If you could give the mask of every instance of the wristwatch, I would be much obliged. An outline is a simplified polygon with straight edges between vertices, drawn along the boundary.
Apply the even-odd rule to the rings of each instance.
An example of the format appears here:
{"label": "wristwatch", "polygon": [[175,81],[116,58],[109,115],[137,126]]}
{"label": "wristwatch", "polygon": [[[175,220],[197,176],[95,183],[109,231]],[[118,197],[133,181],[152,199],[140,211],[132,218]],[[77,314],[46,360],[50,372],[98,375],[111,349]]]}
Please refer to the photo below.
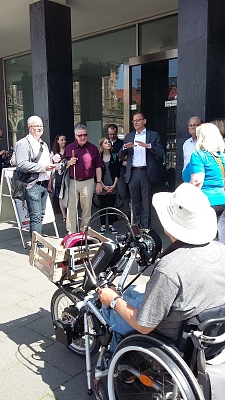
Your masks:
{"label": "wristwatch", "polygon": [[120,298],[120,296],[116,296],[111,302],[110,304],[110,308],[114,310],[118,299]]}

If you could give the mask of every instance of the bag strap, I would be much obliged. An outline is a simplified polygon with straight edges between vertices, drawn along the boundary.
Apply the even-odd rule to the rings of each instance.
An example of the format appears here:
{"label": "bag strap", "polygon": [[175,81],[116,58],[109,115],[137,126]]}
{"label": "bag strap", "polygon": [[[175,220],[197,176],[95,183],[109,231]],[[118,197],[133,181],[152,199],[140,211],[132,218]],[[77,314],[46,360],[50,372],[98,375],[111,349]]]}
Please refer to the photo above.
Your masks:
{"label": "bag strap", "polygon": [[225,179],[225,171],[221,160],[219,156],[220,155],[215,155],[214,153],[210,152],[210,153],[214,158],[219,165],[219,167],[220,167],[223,179],[224,181]]}
{"label": "bag strap", "polygon": [[[44,141],[43,143],[41,140],[40,145],[39,151],[37,157],[34,158],[36,159],[32,159],[31,157],[31,161],[37,163],[38,163],[39,159],[40,160],[42,153],[44,149],[43,150]],[[28,138],[28,136],[26,137],[31,150],[32,150],[33,153],[33,149],[30,142]]]}

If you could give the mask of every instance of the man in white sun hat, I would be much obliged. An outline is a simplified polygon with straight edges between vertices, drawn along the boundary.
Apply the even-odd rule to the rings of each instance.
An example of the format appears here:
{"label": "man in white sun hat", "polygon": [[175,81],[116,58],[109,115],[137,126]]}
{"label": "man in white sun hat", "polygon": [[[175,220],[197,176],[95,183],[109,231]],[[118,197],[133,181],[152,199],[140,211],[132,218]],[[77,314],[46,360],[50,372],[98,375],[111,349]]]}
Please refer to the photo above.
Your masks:
{"label": "man in white sun hat", "polygon": [[114,289],[99,289],[100,302],[105,306],[114,308],[110,310],[103,306],[103,312],[114,331],[114,340],[111,347],[112,352],[118,339],[117,333],[124,335],[135,330],[146,335],[154,330],[160,333],[172,341],[176,341],[183,321],[195,316],[204,310],[225,304],[225,246],[221,243],[214,240],[217,230],[217,220],[215,211],[211,208],[207,196],[195,186],[188,183],[183,183],[172,193],[163,192],[153,195],[153,204],[166,234],[171,238],[172,244],[162,253],[146,286],[140,290],[140,285],[129,290],[123,297],[118,297]]}

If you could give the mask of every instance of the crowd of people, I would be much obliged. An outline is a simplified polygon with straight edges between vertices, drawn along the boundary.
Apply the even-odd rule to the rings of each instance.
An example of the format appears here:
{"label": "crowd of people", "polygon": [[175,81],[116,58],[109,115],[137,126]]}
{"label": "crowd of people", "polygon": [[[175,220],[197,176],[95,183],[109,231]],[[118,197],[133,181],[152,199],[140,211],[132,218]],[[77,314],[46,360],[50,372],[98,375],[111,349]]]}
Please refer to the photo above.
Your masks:
{"label": "crowd of people", "polygon": [[[77,124],[75,128],[75,140],[68,145],[65,133],[56,135],[51,153],[41,137],[44,131],[43,121],[37,116],[31,116],[28,120],[28,135],[17,142],[12,164],[21,172],[31,174],[26,191],[26,199],[30,220],[30,234],[35,230],[41,234],[43,217],[45,212],[47,193],[50,192],[54,204],[58,203],[68,233],[82,231],[91,217],[93,192],[98,194],[100,209],[115,206],[116,197],[119,193],[123,206],[123,211],[129,219],[143,229],[151,229],[151,207],[154,184],[159,180],[158,159],[164,157],[164,150],[157,132],[146,129],[146,118],[142,112],[138,112],[133,115],[133,131],[125,135],[124,140],[118,138],[118,126],[112,123],[108,125],[107,130],[108,136],[103,137],[99,142],[99,147],[89,142],[87,128],[84,124]],[[218,221],[218,239],[225,245],[225,193],[224,189],[225,167],[224,149],[225,145],[225,119],[219,118],[205,124],[199,116],[189,118],[188,129],[191,137],[184,142],[183,149],[183,158],[184,162],[182,176],[184,182],[189,182],[201,190],[208,198],[211,206],[215,209]],[[117,229],[114,224],[115,216],[103,212],[100,216],[100,222],[99,233],[104,234],[108,231],[112,233],[117,233]],[[0,157],[7,157],[6,151],[0,150]],[[78,206],[82,212],[78,216]],[[2,138],[2,131],[0,131],[0,138]]]}
{"label": "crowd of people", "polygon": [[[158,179],[157,157],[164,157],[164,150],[157,132],[146,130],[146,119],[143,113],[139,112],[134,115],[133,122],[135,130],[126,136],[124,141],[118,138],[118,127],[114,124],[108,125],[108,136],[101,139],[98,147],[89,142],[87,128],[84,124],[77,124],[75,128],[75,141],[67,145],[65,134],[58,134],[55,138],[53,149],[51,153],[42,138],[44,128],[42,120],[37,116],[31,116],[28,120],[28,135],[17,142],[14,157],[14,164],[20,172],[30,175],[26,191],[26,199],[30,220],[30,235],[34,230],[41,234],[43,217],[45,212],[47,193],[51,192],[52,198],[58,200],[63,220],[69,233],[83,230],[91,216],[93,191],[99,196],[100,209],[114,206],[117,192],[120,195],[126,216],[135,223],[141,228],[151,229],[151,210],[152,186]],[[105,234],[107,230],[111,233],[118,233],[114,225],[115,217],[101,213],[99,232]],[[78,203],[81,210],[80,222],[78,218]],[[106,228],[106,218],[108,224]]]}

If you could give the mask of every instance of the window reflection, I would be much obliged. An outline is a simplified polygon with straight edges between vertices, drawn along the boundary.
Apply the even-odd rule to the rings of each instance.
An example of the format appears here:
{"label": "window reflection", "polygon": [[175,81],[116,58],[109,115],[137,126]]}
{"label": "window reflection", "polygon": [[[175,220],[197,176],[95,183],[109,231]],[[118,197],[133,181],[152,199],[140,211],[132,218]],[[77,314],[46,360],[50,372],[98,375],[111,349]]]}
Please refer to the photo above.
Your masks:
{"label": "window reflection", "polygon": [[14,58],[5,61],[5,71],[6,83],[7,103],[8,128],[9,136],[9,145],[15,147],[16,142],[24,136],[25,132],[24,127],[26,127],[26,121],[29,116],[33,114],[33,100],[31,68],[31,54]]}
{"label": "window reflection", "polygon": [[[77,41],[72,44],[73,62],[73,91],[74,113],[74,124],[81,122],[87,124],[93,128],[94,140],[96,133],[101,136],[106,133],[108,124],[115,123],[119,126],[119,136],[123,137],[124,131],[124,82],[123,63],[125,59],[136,56],[136,25],[124,29]],[[9,146],[15,146],[16,141],[20,139],[26,132],[26,120],[33,112],[32,76],[31,65],[31,54],[22,56],[14,57],[5,61],[5,67],[7,98],[7,106],[9,141]],[[140,54],[148,54],[177,47],[177,14],[169,17],[147,22],[141,24],[141,48]],[[141,65],[133,68],[132,93],[132,102],[131,107],[134,111],[141,109]],[[168,132],[174,131],[175,117],[173,110],[168,110],[172,127],[168,126]]]}
{"label": "window reflection", "polygon": [[174,15],[168,17],[146,22],[141,25],[141,35],[142,39],[141,48],[141,55],[151,54],[155,53],[169,50],[174,49],[178,47],[178,15]]}
{"label": "window reflection", "polygon": [[73,55],[73,89],[74,111],[74,122],[75,124],[81,121],[85,123],[89,122],[89,126],[96,121],[100,121],[102,127],[99,138],[107,131],[107,126],[111,123],[117,124],[119,128],[119,135],[123,135],[124,117],[124,107],[123,100],[124,96],[123,67],[123,59],[135,56],[135,27],[131,27],[126,29],[109,33],[96,37],[73,43],[72,47]]}

